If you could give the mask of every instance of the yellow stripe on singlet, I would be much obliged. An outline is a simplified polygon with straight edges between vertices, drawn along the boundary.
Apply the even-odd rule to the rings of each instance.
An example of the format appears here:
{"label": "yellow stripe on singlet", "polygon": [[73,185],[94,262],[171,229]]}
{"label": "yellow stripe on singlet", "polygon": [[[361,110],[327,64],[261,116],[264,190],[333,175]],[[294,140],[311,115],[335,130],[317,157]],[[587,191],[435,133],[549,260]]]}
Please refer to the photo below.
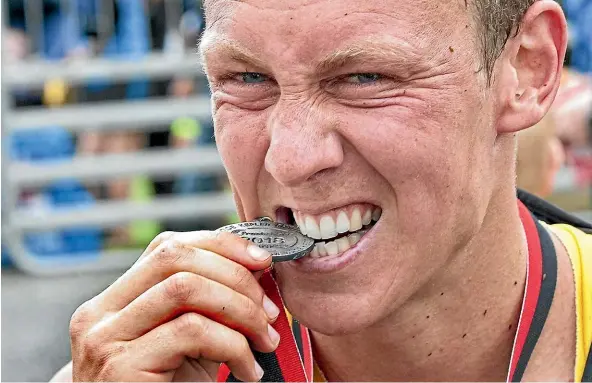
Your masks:
{"label": "yellow stripe on singlet", "polygon": [[558,224],[550,226],[552,230],[560,239],[569,254],[573,268],[575,285],[576,323],[576,360],[574,374],[576,382],[581,382],[585,366],[592,343],[592,235],[587,234],[571,226],[563,224]]}

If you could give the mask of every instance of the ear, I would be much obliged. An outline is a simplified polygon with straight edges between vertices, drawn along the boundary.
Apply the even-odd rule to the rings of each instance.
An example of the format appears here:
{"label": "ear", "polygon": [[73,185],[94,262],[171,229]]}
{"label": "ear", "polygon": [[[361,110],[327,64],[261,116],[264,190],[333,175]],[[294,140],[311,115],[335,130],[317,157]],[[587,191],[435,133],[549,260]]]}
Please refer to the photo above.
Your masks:
{"label": "ear", "polygon": [[554,0],[538,0],[528,10],[523,19],[518,33],[510,37],[497,65],[495,86],[499,99],[498,133],[512,133],[532,126],[539,122],[549,109],[554,99],[560,84],[560,80],[567,43],[567,30],[566,19],[560,6]]}

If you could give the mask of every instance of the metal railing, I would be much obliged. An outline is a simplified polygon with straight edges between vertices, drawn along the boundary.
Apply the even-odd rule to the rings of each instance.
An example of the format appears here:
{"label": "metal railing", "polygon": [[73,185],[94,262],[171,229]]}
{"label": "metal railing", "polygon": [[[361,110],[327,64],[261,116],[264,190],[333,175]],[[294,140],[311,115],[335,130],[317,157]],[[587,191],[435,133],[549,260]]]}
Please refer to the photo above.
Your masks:
{"label": "metal railing", "polygon": [[[26,61],[2,66],[2,226],[2,241],[8,248],[16,266],[29,274],[44,275],[128,268],[139,256],[138,250],[103,251],[99,254],[54,255],[45,259],[32,254],[23,243],[24,236],[30,232],[88,225],[103,228],[108,228],[138,220],[158,220],[192,218],[224,217],[235,211],[231,196],[225,192],[205,193],[189,196],[176,196],[157,198],[147,202],[121,201],[98,202],[84,210],[61,211],[51,210],[34,212],[17,209],[17,197],[23,188],[44,186],[54,181],[66,178],[95,182],[137,174],[156,176],[179,174],[190,171],[202,174],[222,174],[224,170],[216,149],[211,147],[153,150],[136,153],[114,154],[97,157],[77,157],[68,162],[24,163],[11,160],[8,134],[42,126],[61,126],[74,133],[90,130],[149,130],[155,126],[170,123],[180,116],[210,119],[210,103],[208,94],[184,99],[144,99],[68,105],[58,108],[37,108],[15,109],[12,97],[13,90],[40,86],[49,80],[58,78],[70,84],[83,84],[99,77],[106,77],[109,81],[124,80],[144,76],[150,80],[170,78],[179,75],[203,76],[197,55],[191,50],[182,54],[152,53],[136,61],[111,60],[104,58],[50,62],[34,57]],[[28,31],[39,32],[42,21],[41,1],[27,0],[26,5]],[[167,29],[179,19],[178,0],[165,0]],[[98,28],[107,28],[104,14]],[[69,0],[61,1],[65,5]]]}

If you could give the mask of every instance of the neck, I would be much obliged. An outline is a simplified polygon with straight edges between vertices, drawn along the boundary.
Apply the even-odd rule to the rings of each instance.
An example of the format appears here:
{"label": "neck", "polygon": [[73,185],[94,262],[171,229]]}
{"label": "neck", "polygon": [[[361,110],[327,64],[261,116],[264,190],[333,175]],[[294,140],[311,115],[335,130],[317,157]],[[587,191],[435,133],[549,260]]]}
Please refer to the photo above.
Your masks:
{"label": "neck", "polygon": [[449,263],[389,317],[360,333],[343,336],[328,336],[312,333],[316,360],[330,381],[504,381],[507,373],[523,297],[526,269],[527,247],[513,189],[503,197],[492,200],[480,232]]}

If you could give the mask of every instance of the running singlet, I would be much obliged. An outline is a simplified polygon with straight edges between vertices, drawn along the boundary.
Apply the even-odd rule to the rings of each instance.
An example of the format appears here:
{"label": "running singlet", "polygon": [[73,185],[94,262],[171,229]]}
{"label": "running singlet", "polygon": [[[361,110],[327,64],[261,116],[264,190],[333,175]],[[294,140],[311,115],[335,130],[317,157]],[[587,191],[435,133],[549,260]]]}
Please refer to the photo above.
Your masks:
{"label": "running singlet", "polygon": [[[519,191],[519,209],[528,244],[528,253],[526,286],[520,318],[509,367],[507,382],[520,382],[544,326],[554,295],[557,278],[557,256],[550,232],[556,235],[564,246],[570,257],[574,273],[576,308],[576,359],[574,369],[575,382],[592,382],[592,234],[592,225],[573,217],[553,206],[527,193]],[[262,353],[253,351],[255,357],[265,372],[262,381],[271,382],[309,382],[326,381],[320,370],[314,362],[308,330],[291,317],[289,313],[282,311],[273,326],[281,336],[280,344],[274,353]],[[270,298],[279,307],[284,307],[278,288],[270,273],[265,273],[260,280],[262,286]],[[223,363],[218,374],[218,381],[234,382],[238,381]]]}

